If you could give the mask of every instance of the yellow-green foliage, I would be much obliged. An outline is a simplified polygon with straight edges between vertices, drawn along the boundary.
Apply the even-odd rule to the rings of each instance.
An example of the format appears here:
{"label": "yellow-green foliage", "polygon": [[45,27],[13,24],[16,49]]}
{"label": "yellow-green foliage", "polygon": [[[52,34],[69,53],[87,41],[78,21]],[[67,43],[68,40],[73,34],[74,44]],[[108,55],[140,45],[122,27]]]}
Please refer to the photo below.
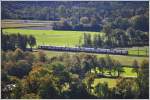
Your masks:
{"label": "yellow-green foliage", "polygon": [[95,87],[98,83],[102,83],[106,82],[107,83],[109,88],[115,87],[117,82],[116,83],[117,79],[105,78],[96,78],[94,81],[94,82],[92,86]]}

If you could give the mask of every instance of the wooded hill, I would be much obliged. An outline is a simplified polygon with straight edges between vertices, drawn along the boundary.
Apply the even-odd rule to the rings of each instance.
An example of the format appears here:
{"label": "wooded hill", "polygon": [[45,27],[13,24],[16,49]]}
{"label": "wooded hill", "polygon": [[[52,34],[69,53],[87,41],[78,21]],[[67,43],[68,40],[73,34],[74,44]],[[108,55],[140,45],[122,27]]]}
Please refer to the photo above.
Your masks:
{"label": "wooded hill", "polygon": [[135,19],[138,17],[142,17],[144,21],[143,22],[144,26],[140,24],[141,28],[139,28],[143,31],[148,31],[148,9],[149,5],[147,1],[137,1],[131,2],[133,1],[125,2],[108,2],[90,1],[92,2],[84,1],[67,1],[63,2],[51,1],[8,1],[2,1],[2,19],[25,19],[44,20],[59,20],[63,18],[63,20],[67,21],[68,23],[72,25],[81,24],[87,25],[87,26],[91,24],[93,25],[98,24],[103,26],[104,24],[109,23],[113,24],[113,28],[117,28],[126,29],[130,26],[129,23],[130,19]]}
{"label": "wooded hill", "polygon": [[[148,39],[149,32],[148,34],[149,28],[149,5],[147,1],[134,1],[120,2],[116,1],[114,2],[90,1],[92,2],[84,1],[66,1],[62,2],[54,1],[41,1],[43,2],[37,1],[2,1],[2,19],[14,19],[47,20],[59,20],[58,22],[54,22],[53,25],[53,29],[56,30],[65,30],[86,31],[95,31],[99,32],[102,31],[106,34],[103,36],[107,39],[103,39],[107,47],[107,46],[111,47],[122,46],[122,47],[127,46],[139,46],[148,45],[149,37]],[[133,43],[126,43],[128,42],[135,42]],[[88,43],[89,45],[92,43]]]}

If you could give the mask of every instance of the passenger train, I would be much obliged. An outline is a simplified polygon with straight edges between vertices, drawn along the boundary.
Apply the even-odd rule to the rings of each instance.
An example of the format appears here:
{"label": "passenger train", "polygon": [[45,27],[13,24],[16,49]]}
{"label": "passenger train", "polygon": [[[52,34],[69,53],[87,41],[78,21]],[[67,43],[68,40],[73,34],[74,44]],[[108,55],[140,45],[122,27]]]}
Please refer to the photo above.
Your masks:
{"label": "passenger train", "polygon": [[69,47],[55,46],[38,46],[38,49],[49,50],[62,51],[66,51],[79,52],[83,52],[94,53],[109,54],[124,55],[128,55],[128,51],[126,50],[111,49],[106,49],[96,48],[98,49],[93,48],[79,47]]}

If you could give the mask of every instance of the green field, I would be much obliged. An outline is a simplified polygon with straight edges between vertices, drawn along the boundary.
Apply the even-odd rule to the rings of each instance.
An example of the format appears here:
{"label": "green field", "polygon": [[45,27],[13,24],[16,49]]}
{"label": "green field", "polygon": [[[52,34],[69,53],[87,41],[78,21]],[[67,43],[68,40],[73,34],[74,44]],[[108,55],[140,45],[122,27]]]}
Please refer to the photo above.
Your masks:
{"label": "green field", "polygon": [[[130,56],[116,55],[110,55],[110,57],[112,57],[114,59],[119,61],[122,65],[127,66],[131,66],[134,60],[137,60],[140,65],[141,63],[145,58],[145,60],[149,60],[149,57],[138,57]],[[40,50],[43,51],[46,55],[46,56],[50,58],[50,57],[62,55],[63,53],[67,53],[65,52],[60,52],[54,51]],[[89,53],[85,53],[88,54],[97,55],[97,57],[104,57],[107,55],[105,54],[101,54]],[[66,52],[71,55],[75,54],[79,54],[80,53],[70,52]],[[38,52],[35,52],[33,53],[37,55]]]}
{"label": "green field", "polygon": [[[78,45],[79,43],[79,39],[83,37],[83,33],[85,33],[82,31],[65,31],[49,30],[36,30],[20,29],[5,29],[2,31],[7,32],[10,34],[11,32],[11,34],[14,33],[19,33],[28,35],[32,35],[35,36],[35,37],[37,41],[37,45],[49,45],[64,46],[72,47]],[[93,34],[98,33],[100,32],[86,32],[87,33]]]}
{"label": "green field", "polygon": [[143,50],[128,50],[129,55],[134,55],[147,56],[149,55],[149,50],[147,49]]}
{"label": "green field", "polygon": [[[94,81],[93,85],[91,86],[95,87],[98,83],[102,83],[106,82],[107,83],[109,88],[112,88],[116,86],[117,80],[118,79],[108,78],[96,78]],[[136,78],[137,76],[135,72],[132,72],[132,70],[133,68],[124,67],[124,72],[120,75],[123,77],[131,77]]]}
{"label": "green field", "polygon": [[132,70],[134,68],[124,67],[124,74],[123,72],[121,76],[126,77],[137,77],[137,75],[134,71],[133,73]]}
{"label": "green field", "polygon": [[[64,31],[48,30],[37,30],[21,29],[5,29],[2,31],[7,32],[10,34],[19,33],[29,35],[29,34],[35,36],[37,40],[37,45],[51,45],[64,46],[68,46],[73,47],[71,46],[76,46],[79,42],[80,37],[83,37],[83,33],[85,32],[82,31]],[[139,63],[139,64],[143,61],[141,60],[147,59],[147,60],[150,58],[146,57],[140,57],[130,56],[114,55],[109,55],[114,59],[120,61],[121,63],[122,64],[126,66],[131,66],[134,60],[136,59]],[[48,57],[57,56],[63,54],[64,52],[47,51],[44,51]],[[135,54],[136,56],[138,52],[134,50],[137,50],[137,47],[132,47],[134,48],[127,48],[128,52],[129,50],[129,55]],[[107,55],[105,54],[93,54],[96,55],[99,57],[104,57]],[[148,47],[140,47],[139,50],[145,50],[147,49],[148,51]],[[145,52],[144,51],[140,51],[140,55],[141,54],[145,55]],[[99,32],[86,32],[87,33],[94,34]],[[74,53],[70,52],[68,53],[71,54],[76,54]],[[102,32],[101,34],[103,34]]]}
{"label": "green field", "polygon": [[137,56],[149,56],[149,46],[136,47],[134,46],[135,47],[123,48],[117,48],[120,49],[128,50],[128,54],[134,56],[132,55]]}
{"label": "green field", "polygon": [[[36,30],[20,29],[5,29],[2,31],[7,32],[10,34],[12,34],[19,33],[28,35],[31,34],[29,35],[34,35],[36,37],[37,41],[37,45],[51,45],[64,46],[68,46],[73,47],[71,46],[76,46],[79,42],[80,37],[83,37],[83,33],[85,32],[82,31],[64,31],[48,30]],[[143,61],[141,60],[147,59],[148,61],[148,57],[140,57],[130,56],[114,55],[109,55],[114,59],[120,61],[120,63],[126,66],[131,66],[133,62],[135,59],[140,63]],[[63,54],[64,52],[47,51],[44,50],[44,51],[48,57],[57,56]],[[127,48],[128,51],[129,49],[129,54],[133,53],[137,54],[137,52],[133,52],[133,50],[137,50],[137,48]],[[96,55],[99,57],[104,57],[107,55],[105,54],[93,54]],[[86,32],[87,33],[94,34],[99,32]],[[149,47],[147,47],[142,48],[141,46],[140,50],[146,50],[144,49]],[[68,53],[71,54],[76,54],[74,53],[70,52]],[[102,32],[101,34],[103,34]]]}
{"label": "green field", "polygon": [[[134,68],[130,67],[125,67],[127,66],[123,67],[124,72],[120,74],[122,75],[119,76],[124,77],[137,77],[137,75],[134,71],[133,73],[132,70]],[[104,73],[105,76],[111,76],[109,75],[107,70],[105,70]],[[119,75],[117,73],[117,72],[112,71],[112,75],[115,76]],[[97,69],[97,73],[100,73],[102,72],[98,72],[100,71]],[[94,69],[93,71],[92,69],[92,73],[95,73]]]}
{"label": "green field", "polygon": [[102,83],[106,82],[107,83],[109,88],[112,88],[116,86],[117,80],[118,79],[105,78],[96,78],[94,81],[93,85],[91,86],[95,87],[98,83]]}
{"label": "green field", "polygon": [[[79,45],[79,41],[80,37],[82,40],[81,42],[83,42],[83,35],[84,31],[66,31],[50,30],[39,30],[23,29],[5,29],[2,31],[7,32],[10,34],[21,33],[21,34],[32,35],[36,38],[37,41],[37,45],[48,45],[63,46],[72,47],[77,46]],[[149,52],[149,47],[147,46],[143,47],[138,47],[126,48],[122,48],[128,50],[129,55],[146,56],[148,56]],[[99,33],[102,35],[105,33],[100,32],[85,32],[88,33],[92,34]],[[37,22],[33,22],[31,23],[35,23]],[[47,23],[49,22],[44,22]]]}

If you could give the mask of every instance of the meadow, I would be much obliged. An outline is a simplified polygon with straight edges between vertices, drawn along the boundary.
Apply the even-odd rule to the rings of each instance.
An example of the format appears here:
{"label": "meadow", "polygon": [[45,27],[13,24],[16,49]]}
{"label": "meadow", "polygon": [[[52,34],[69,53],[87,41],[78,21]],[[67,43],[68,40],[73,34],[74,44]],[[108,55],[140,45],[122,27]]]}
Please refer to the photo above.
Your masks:
{"label": "meadow", "polygon": [[[109,88],[112,88],[116,86],[118,78],[95,78],[95,79],[92,85],[94,88],[98,83],[102,83],[106,82],[107,83]],[[132,72],[132,69],[134,68],[124,67],[123,68],[124,71],[121,75],[121,77],[132,78],[136,78],[137,76],[138,75],[134,72]]]}
{"label": "meadow", "polygon": [[[48,45],[65,46],[72,47],[77,46],[78,43],[79,45],[79,39],[82,38],[84,32],[82,31],[65,31],[49,30],[37,30],[21,29],[5,29],[2,31],[7,32],[10,34],[14,34],[19,33],[29,35],[34,35],[37,40],[37,45]],[[148,61],[148,57],[129,56],[117,55],[110,55],[112,58],[117,60],[121,62],[121,64],[125,65],[126,66],[131,66],[133,61],[136,60],[140,63],[141,63],[143,59],[147,59]],[[125,48],[125,49],[129,51],[129,55],[137,55],[138,53],[137,49],[139,48],[139,50],[143,50],[139,52],[140,55],[144,55],[147,53],[144,50],[149,50],[147,46],[146,47],[142,47]],[[44,50],[44,51],[48,57],[57,56],[62,54],[65,52],[48,51]],[[91,53],[98,56],[99,57],[104,57],[107,55],[105,54],[97,54]],[[100,32],[87,32],[85,33],[95,34]],[[71,52],[67,52],[70,54],[75,54],[77,53]],[[104,33],[99,33],[102,34]],[[89,54],[91,54],[90,52]]]}
{"label": "meadow", "polygon": [[[78,31],[67,31],[51,30],[47,30],[47,28],[49,27],[44,27],[46,30],[36,30],[36,28],[40,28],[40,27],[26,27],[19,29],[20,28],[8,29],[3,29],[3,31],[10,34],[14,34],[18,33],[28,35],[32,35],[36,38],[37,42],[37,46],[40,45],[46,45],[61,46],[74,47],[80,45],[81,45],[82,42],[83,44],[83,33],[90,33],[91,35],[98,34],[98,33],[102,35],[104,35],[104,33],[102,32],[94,32]],[[122,48],[128,50],[129,55],[138,56],[148,56],[149,52],[148,53],[149,49],[148,46],[144,46],[146,47],[138,47]],[[79,44],[79,42],[81,38],[81,42]],[[33,22],[31,23],[35,23],[37,22]],[[41,26],[42,29],[43,27]]]}
{"label": "meadow", "polygon": [[124,49],[128,50],[128,54],[130,55],[141,56],[148,56],[149,54],[149,46],[143,46],[141,47],[135,47],[123,48]]}
{"label": "meadow", "polygon": [[[140,65],[141,63],[145,58],[145,60],[149,60],[149,58],[147,57],[142,57],[134,56],[130,56],[116,55],[108,55],[114,59],[119,61],[122,65],[127,66],[131,66],[134,60],[137,60],[139,63]],[[65,52],[55,51],[41,50],[42,51],[45,53],[48,58],[50,58],[54,56],[58,56],[64,54],[62,53],[67,53]],[[97,55],[97,57],[101,58],[99,57],[104,57],[107,55],[105,54],[100,54],[90,53],[84,53],[86,54]],[[71,55],[77,54],[79,53],[71,52],[66,52]],[[36,55],[39,53],[37,52],[32,52]]]}
{"label": "meadow", "polygon": [[[32,35],[36,38],[37,42],[37,45],[49,45],[62,46],[73,47],[78,45],[79,43],[79,39],[83,37],[83,35],[84,31],[65,31],[49,30],[37,30],[21,29],[5,29],[2,31],[7,32],[10,34],[19,33],[21,34]],[[93,34],[98,33],[100,32],[85,32],[88,33]],[[102,32],[101,34],[103,34]]]}

